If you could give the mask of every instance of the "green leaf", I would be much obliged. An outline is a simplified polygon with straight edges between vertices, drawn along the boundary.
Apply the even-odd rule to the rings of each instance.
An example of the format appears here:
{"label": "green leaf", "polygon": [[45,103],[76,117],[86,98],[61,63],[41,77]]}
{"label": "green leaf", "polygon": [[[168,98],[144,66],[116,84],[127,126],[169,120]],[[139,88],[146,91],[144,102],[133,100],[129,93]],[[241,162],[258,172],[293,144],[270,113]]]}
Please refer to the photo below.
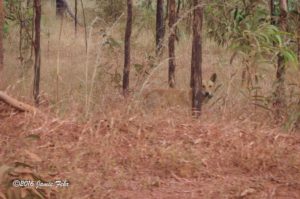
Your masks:
{"label": "green leaf", "polygon": [[41,139],[39,135],[33,134],[29,135],[24,138],[29,141],[33,141],[40,140]]}
{"label": "green leaf", "polygon": [[282,56],[283,56],[286,63],[290,62],[297,63],[297,55],[292,51],[288,49],[286,49],[280,52]]}

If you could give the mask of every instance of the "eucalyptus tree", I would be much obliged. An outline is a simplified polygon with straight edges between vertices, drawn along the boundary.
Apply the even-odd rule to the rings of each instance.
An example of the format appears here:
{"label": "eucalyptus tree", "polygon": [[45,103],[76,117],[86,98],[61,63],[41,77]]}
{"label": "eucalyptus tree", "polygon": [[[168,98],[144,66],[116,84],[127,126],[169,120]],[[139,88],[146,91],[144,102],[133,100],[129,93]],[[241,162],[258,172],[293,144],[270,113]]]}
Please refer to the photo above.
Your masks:
{"label": "eucalyptus tree", "polygon": [[[276,115],[278,119],[279,117],[280,119],[282,110],[285,106],[286,105],[285,100],[285,84],[284,86],[285,81],[286,65],[284,59],[283,53],[279,53],[278,56],[278,61],[276,71],[276,80],[275,101]],[[279,2],[280,8],[279,27],[281,31],[286,32],[287,30],[287,20],[288,8],[288,4],[287,0],[280,0],[280,4]]]}
{"label": "eucalyptus tree", "polygon": [[130,63],[131,49],[130,45],[132,29],[132,0],[127,0],[127,20],[125,34],[125,39],[124,56],[124,60],[123,79],[123,92],[124,96],[127,96],[129,92],[129,83],[130,67]]}
{"label": "eucalyptus tree", "polygon": [[[258,61],[264,60],[273,63],[278,59],[272,55],[282,54],[285,61],[294,61],[295,55],[293,51],[283,40],[284,37],[290,37],[290,35],[283,31],[281,31],[279,27],[270,23],[270,14],[269,3],[263,0],[257,0],[253,1],[247,0],[246,1],[234,0],[229,1],[223,4],[221,0],[213,0],[207,5],[205,14],[208,28],[207,29],[209,37],[216,41],[219,45],[228,47],[234,50],[235,54],[238,54],[242,56],[245,62],[246,67],[250,68],[257,66]],[[274,17],[276,24],[278,20],[277,14],[278,10],[275,6]]]}
{"label": "eucalyptus tree", "polygon": [[176,26],[176,1],[174,0],[169,0],[168,2],[168,6],[169,14],[168,12],[169,20],[169,31],[170,29],[168,45],[169,55],[169,64],[168,81],[170,89],[175,87],[175,70],[176,66],[175,59],[175,47],[176,33],[175,34]]}
{"label": "eucalyptus tree", "polygon": [[39,103],[40,83],[40,79],[41,59],[41,51],[40,44],[41,24],[41,0],[34,0],[35,17],[34,20],[35,33],[34,38],[34,52],[35,56],[34,67],[34,78],[33,93],[35,104],[38,105]]}
{"label": "eucalyptus tree", "polygon": [[191,73],[192,85],[191,83],[192,89],[192,106],[193,114],[197,116],[199,116],[201,112],[201,105],[203,97],[202,94],[202,37],[203,15],[203,9],[202,0],[193,0],[193,9],[194,7],[193,16],[193,39],[192,48],[191,69]]}
{"label": "eucalyptus tree", "polygon": [[163,40],[165,31],[164,20],[164,0],[157,0],[156,18],[156,54],[159,54],[161,52],[162,48]]}

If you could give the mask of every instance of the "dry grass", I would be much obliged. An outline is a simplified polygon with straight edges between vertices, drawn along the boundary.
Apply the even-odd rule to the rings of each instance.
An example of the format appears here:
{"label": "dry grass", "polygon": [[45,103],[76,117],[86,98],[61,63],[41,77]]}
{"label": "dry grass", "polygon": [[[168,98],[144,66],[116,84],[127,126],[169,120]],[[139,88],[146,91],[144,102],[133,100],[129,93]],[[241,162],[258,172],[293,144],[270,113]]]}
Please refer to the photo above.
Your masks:
{"label": "dry grass", "polygon": [[[139,95],[124,100],[120,93],[118,74],[122,73],[123,53],[122,43],[123,34],[122,25],[116,23],[112,28],[99,21],[94,29],[88,29],[88,54],[85,50],[84,31],[81,27],[76,37],[71,23],[66,20],[59,43],[59,21],[52,23],[44,20],[42,44],[42,78],[41,82],[42,98],[41,110],[46,113],[46,117],[33,116],[22,113],[16,113],[4,104],[0,104],[1,164],[11,165],[17,161],[32,165],[35,171],[49,180],[66,179],[72,183],[67,189],[57,189],[57,198],[214,198],[300,198],[300,169],[299,152],[300,134],[296,131],[293,135],[274,124],[270,112],[253,106],[247,90],[240,87],[241,63],[237,60],[231,65],[229,64],[230,52],[221,49],[211,42],[205,40],[204,49],[204,78],[208,78],[215,71],[218,75],[218,82],[220,86],[212,100],[205,106],[201,119],[192,119],[188,112],[176,108],[155,112],[148,112],[141,108]],[[21,67],[17,59],[17,29],[13,28],[6,42],[4,81],[7,85],[2,85],[11,94],[29,103],[31,102],[32,68]],[[167,67],[166,54],[155,69],[150,71],[151,75],[145,84],[145,78],[140,76],[133,67],[131,83],[134,94],[143,89],[166,87]],[[143,32],[134,31],[132,65],[143,65],[147,70],[154,60],[147,59],[153,55],[152,37]],[[191,40],[183,37],[177,46],[177,87],[183,89],[189,86],[189,77]],[[260,94],[267,95],[272,87],[273,70],[266,64],[262,73],[265,77],[260,83]],[[294,69],[290,69],[288,82],[300,85]],[[101,28],[109,32],[108,37],[102,37]],[[49,5],[45,5],[45,13],[50,13]],[[112,41],[112,45],[103,45],[106,41]],[[299,92],[296,88],[293,92]]]}
{"label": "dry grass", "polygon": [[[1,118],[1,155],[3,163],[8,164],[18,161],[31,165],[39,173],[49,180],[58,179],[66,179],[71,182],[71,186],[65,189],[58,189],[58,195],[62,198],[198,198],[241,198],[244,193],[250,198],[280,198],[284,196],[291,198],[299,198],[300,178],[299,145],[300,139],[299,134],[289,134],[281,133],[280,129],[245,121],[237,120],[229,122],[195,120],[185,116],[169,111],[155,116],[128,114],[122,111],[121,107],[115,107],[108,116],[98,115],[86,122],[80,123],[68,120],[56,119],[50,116],[43,119],[21,114]],[[25,150],[31,152],[30,156]]]}

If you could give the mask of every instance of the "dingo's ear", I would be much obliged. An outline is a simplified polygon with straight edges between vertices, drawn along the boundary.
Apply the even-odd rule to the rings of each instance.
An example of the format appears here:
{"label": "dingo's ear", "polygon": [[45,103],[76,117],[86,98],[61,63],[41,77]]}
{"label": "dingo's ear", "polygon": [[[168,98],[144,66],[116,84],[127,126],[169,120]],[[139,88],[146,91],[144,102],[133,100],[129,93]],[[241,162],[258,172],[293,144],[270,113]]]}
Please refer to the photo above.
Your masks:
{"label": "dingo's ear", "polygon": [[216,72],[215,74],[214,72],[210,78],[210,81],[215,82],[216,82],[217,76]]}

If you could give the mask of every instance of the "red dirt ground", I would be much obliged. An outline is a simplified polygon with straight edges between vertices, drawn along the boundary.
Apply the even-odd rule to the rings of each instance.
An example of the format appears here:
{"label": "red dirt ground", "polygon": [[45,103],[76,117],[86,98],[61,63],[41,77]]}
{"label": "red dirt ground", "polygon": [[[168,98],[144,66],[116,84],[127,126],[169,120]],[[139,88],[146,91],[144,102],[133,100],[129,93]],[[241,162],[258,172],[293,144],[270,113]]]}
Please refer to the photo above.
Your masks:
{"label": "red dirt ground", "polygon": [[[108,198],[149,199],[220,198],[268,198],[285,199],[300,198],[300,133],[289,134],[278,128],[272,128],[265,126],[256,127],[251,121],[218,122],[203,122],[186,118],[174,117],[167,119],[163,116],[151,119],[136,116],[130,117],[120,116],[95,119],[91,121],[83,123],[57,119],[51,116],[35,116],[17,112],[3,104],[0,104],[0,130],[1,138],[0,159],[1,164],[12,165],[16,162],[22,162],[33,166],[35,172],[50,180],[57,179],[66,179],[72,183],[69,187],[57,190],[55,198]],[[5,193],[3,186],[1,191]]]}

